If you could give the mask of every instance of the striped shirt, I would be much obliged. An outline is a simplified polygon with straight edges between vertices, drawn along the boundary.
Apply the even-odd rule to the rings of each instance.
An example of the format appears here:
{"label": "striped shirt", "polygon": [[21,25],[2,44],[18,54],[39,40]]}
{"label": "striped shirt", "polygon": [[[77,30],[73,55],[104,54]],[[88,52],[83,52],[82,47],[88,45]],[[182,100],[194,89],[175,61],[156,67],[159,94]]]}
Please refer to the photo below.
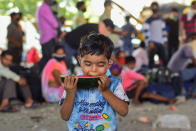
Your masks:
{"label": "striped shirt", "polygon": [[146,45],[147,43],[147,46],[150,41],[162,44],[167,42],[167,37],[166,26],[165,22],[159,17],[155,17],[157,18],[150,17],[150,19],[149,17],[143,25],[142,30],[143,36],[144,34]]}
{"label": "striped shirt", "polygon": [[194,15],[194,17],[190,20],[187,19],[187,14],[183,14],[185,15],[182,15],[181,20],[184,24],[184,28],[186,33],[187,38],[189,35],[189,34],[194,33],[196,32],[196,15]]}

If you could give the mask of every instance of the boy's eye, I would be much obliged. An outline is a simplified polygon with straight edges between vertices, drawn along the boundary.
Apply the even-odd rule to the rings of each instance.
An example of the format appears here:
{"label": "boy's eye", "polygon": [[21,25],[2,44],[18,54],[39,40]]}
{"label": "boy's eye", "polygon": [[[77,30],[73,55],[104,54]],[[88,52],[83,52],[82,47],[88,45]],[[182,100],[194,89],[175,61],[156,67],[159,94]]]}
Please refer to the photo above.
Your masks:
{"label": "boy's eye", "polygon": [[98,64],[99,67],[104,67],[106,65],[102,64]]}
{"label": "boy's eye", "polygon": [[85,63],[86,66],[90,66],[92,64],[88,63]]}

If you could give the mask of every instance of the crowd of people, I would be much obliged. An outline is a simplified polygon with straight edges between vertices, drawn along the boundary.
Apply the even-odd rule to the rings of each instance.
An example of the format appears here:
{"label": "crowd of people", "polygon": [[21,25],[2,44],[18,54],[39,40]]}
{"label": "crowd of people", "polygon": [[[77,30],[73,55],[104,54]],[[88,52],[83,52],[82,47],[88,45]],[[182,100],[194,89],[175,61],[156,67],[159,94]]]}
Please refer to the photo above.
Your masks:
{"label": "crowd of people", "polygon": [[[30,62],[34,64],[31,68],[26,68],[21,66],[21,60],[23,49],[24,35],[25,35],[19,22],[23,16],[22,13],[11,13],[11,22],[7,29],[8,30],[7,37],[8,42],[7,46],[7,50],[2,51],[0,59],[0,112],[15,112],[18,110],[9,103],[14,97],[23,101],[26,108],[34,108],[38,107],[40,102],[52,103],[61,101],[62,106],[61,111],[62,118],[66,120],[75,120],[77,116],[71,115],[72,111],[79,113],[77,115],[84,115],[79,112],[90,112],[90,109],[86,111],[84,106],[87,102],[86,100],[88,95],[94,95],[91,103],[96,104],[95,97],[99,98],[99,109],[103,110],[113,117],[117,111],[122,116],[127,115],[127,104],[131,98],[133,104],[138,105],[145,101],[149,100],[156,103],[162,102],[168,104],[173,104],[178,101],[178,97],[192,98],[196,98],[196,26],[196,0],[192,2],[190,7],[183,12],[179,12],[177,8],[172,9],[167,19],[163,19],[159,14],[159,3],[153,2],[150,7],[153,13],[143,24],[139,32],[130,22],[130,16],[125,16],[126,23],[120,30],[115,26],[110,18],[111,17],[112,1],[106,0],[104,4],[105,10],[98,23],[88,23],[88,19],[83,14],[86,10],[86,4],[82,1],[78,2],[76,6],[78,12],[73,20],[73,24],[72,31],[68,32],[62,29],[66,19],[64,16],[59,17],[57,9],[58,3],[54,0],[44,0],[42,4],[37,10],[36,14],[37,20],[37,26],[40,33],[40,41],[42,52],[41,60],[35,48],[32,48],[28,53],[26,62]],[[99,84],[99,90],[102,95],[96,91],[91,93],[84,91],[76,91],[74,87],[76,86],[77,78],[74,82],[74,77],[68,75],[79,75],[74,71],[80,64],[81,70],[85,75],[95,76],[101,76]],[[146,40],[140,42],[139,47],[135,47],[131,39],[136,36],[141,32]],[[63,85],[60,78],[61,74],[67,76],[67,80]],[[115,36],[123,43],[120,47],[113,46],[117,43]],[[75,124],[70,121],[69,125],[69,129],[73,128]],[[77,104],[82,107],[78,110],[73,104]],[[101,115],[91,119],[101,119]],[[111,88],[111,92],[107,92],[107,87]],[[78,59],[75,64],[72,59]],[[108,78],[110,78],[110,84],[108,84]],[[81,116],[86,120],[87,116]],[[105,105],[105,98],[108,103]],[[122,78],[122,83],[118,79]],[[76,101],[73,100],[76,95]],[[155,59],[157,55],[159,59]]]}

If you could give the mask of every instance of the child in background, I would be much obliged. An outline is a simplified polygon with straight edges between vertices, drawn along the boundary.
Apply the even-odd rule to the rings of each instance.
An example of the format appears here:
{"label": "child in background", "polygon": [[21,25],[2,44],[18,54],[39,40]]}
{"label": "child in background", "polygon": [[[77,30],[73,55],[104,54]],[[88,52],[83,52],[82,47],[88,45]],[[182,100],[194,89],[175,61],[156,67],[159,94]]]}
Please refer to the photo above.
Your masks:
{"label": "child in background", "polygon": [[119,66],[123,67],[125,64],[125,59],[126,55],[124,51],[121,50],[117,52],[116,57],[116,61],[115,61]]}
{"label": "child in background", "polygon": [[66,93],[64,93],[63,98],[64,100],[60,111],[62,119],[68,121],[68,130],[72,131],[73,130],[95,130],[116,131],[117,128],[116,112],[122,116],[125,116],[128,112],[128,98],[125,93],[123,89],[122,84],[120,79],[112,76],[106,76],[106,73],[109,68],[111,64],[111,56],[114,46],[111,40],[105,36],[100,34],[91,34],[82,38],[80,48],[80,56],[77,58],[82,68],[84,75],[93,76],[98,76],[101,78],[98,82],[98,87],[91,89],[77,89],[77,85],[78,79],[76,76],[67,76],[63,84]]}
{"label": "child in background", "polygon": [[140,103],[145,99],[153,99],[159,101],[166,102],[170,104],[174,103],[177,100],[168,98],[152,93],[147,91],[146,86],[147,88],[147,83],[146,78],[142,75],[132,70],[135,68],[136,62],[135,58],[133,56],[129,56],[127,57],[126,58],[126,64],[127,68],[121,73],[122,81],[123,86],[124,90],[129,98],[133,98],[132,103],[136,105],[142,104]]}
{"label": "child in background", "polygon": [[120,52],[119,50],[116,54],[116,56],[112,55],[111,58],[113,61],[114,62],[110,68],[110,71],[113,76],[118,76],[116,77],[120,76],[123,66],[124,68],[125,62],[125,52],[120,50]]}
{"label": "child in background", "polygon": [[139,48],[138,48],[132,52],[134,53],[132,54],[136,60],[136,64],[135,69],[137,72],[145,74],[148,70],[149,61],[148,58],[147,50],[145,48],[145,43],[143,42],[141,42]]}
{"label": "child in background", "polygon": [[43,70],[42,77],[42,92],[44,99],[45,97],[46,102],[58,102],[61,98],[64,90],[63,89],[61,85],[60,75],[68,75],[68,70],[65,61],[65,56],[64,47],[60,45],[56,45],[58,46],[55,46],[55,50],[53,54],[52,53],[52,57],[47,63]]}
{"label": "child in background", "polygon": [[111,75],[118,77],[121,73],[122,69],[119,65],[114,63],[110,68]]}

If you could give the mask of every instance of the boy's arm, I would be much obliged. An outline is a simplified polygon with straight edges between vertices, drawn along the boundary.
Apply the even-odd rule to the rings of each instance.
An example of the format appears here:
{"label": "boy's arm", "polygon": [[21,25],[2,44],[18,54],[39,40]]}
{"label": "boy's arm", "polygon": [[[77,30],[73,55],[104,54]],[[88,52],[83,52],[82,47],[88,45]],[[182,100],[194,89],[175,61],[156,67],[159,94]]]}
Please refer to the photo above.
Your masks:
{"label": "boy's arm", "polygon": [[61,118],[66,121],[68,121],[72,112],[74,104],[75,97],[76,95],[76,91],[70,92],[68,91],[66,95],[66,97],[64,101],[60,110]]}
{"label": "boy's arm", "polygon": [[128,104],[124,101],[120,99],[116,96],[108,89],[104,91],[103,90],[102,94],[104,97],[116,112],[122,116],[126,116],[128,112]]}
{"label": "boy's arm", "polygon": [[108,87],[110,83],[110,79],[106,76],[104,76],[100,78],[100,81],[98,81],[99,85],[99,89],[103,96],[108,102],[116,112],[122,116],[126,116],[128,112],[128,104],[124,101],[120,99],[111,92]]}
{"label": "boy's arm", "polygon": [[68,121],[72,112],[74,104],[74,102],[76,94],[77,89],[76,87],[78,80],[78,78],[76,78],[73,76],[66,76],[66,78],[65,78],[63,86],[66,91],[67,95],[66,93],[66,97],[60,110],[60,113],[63,120]]}

